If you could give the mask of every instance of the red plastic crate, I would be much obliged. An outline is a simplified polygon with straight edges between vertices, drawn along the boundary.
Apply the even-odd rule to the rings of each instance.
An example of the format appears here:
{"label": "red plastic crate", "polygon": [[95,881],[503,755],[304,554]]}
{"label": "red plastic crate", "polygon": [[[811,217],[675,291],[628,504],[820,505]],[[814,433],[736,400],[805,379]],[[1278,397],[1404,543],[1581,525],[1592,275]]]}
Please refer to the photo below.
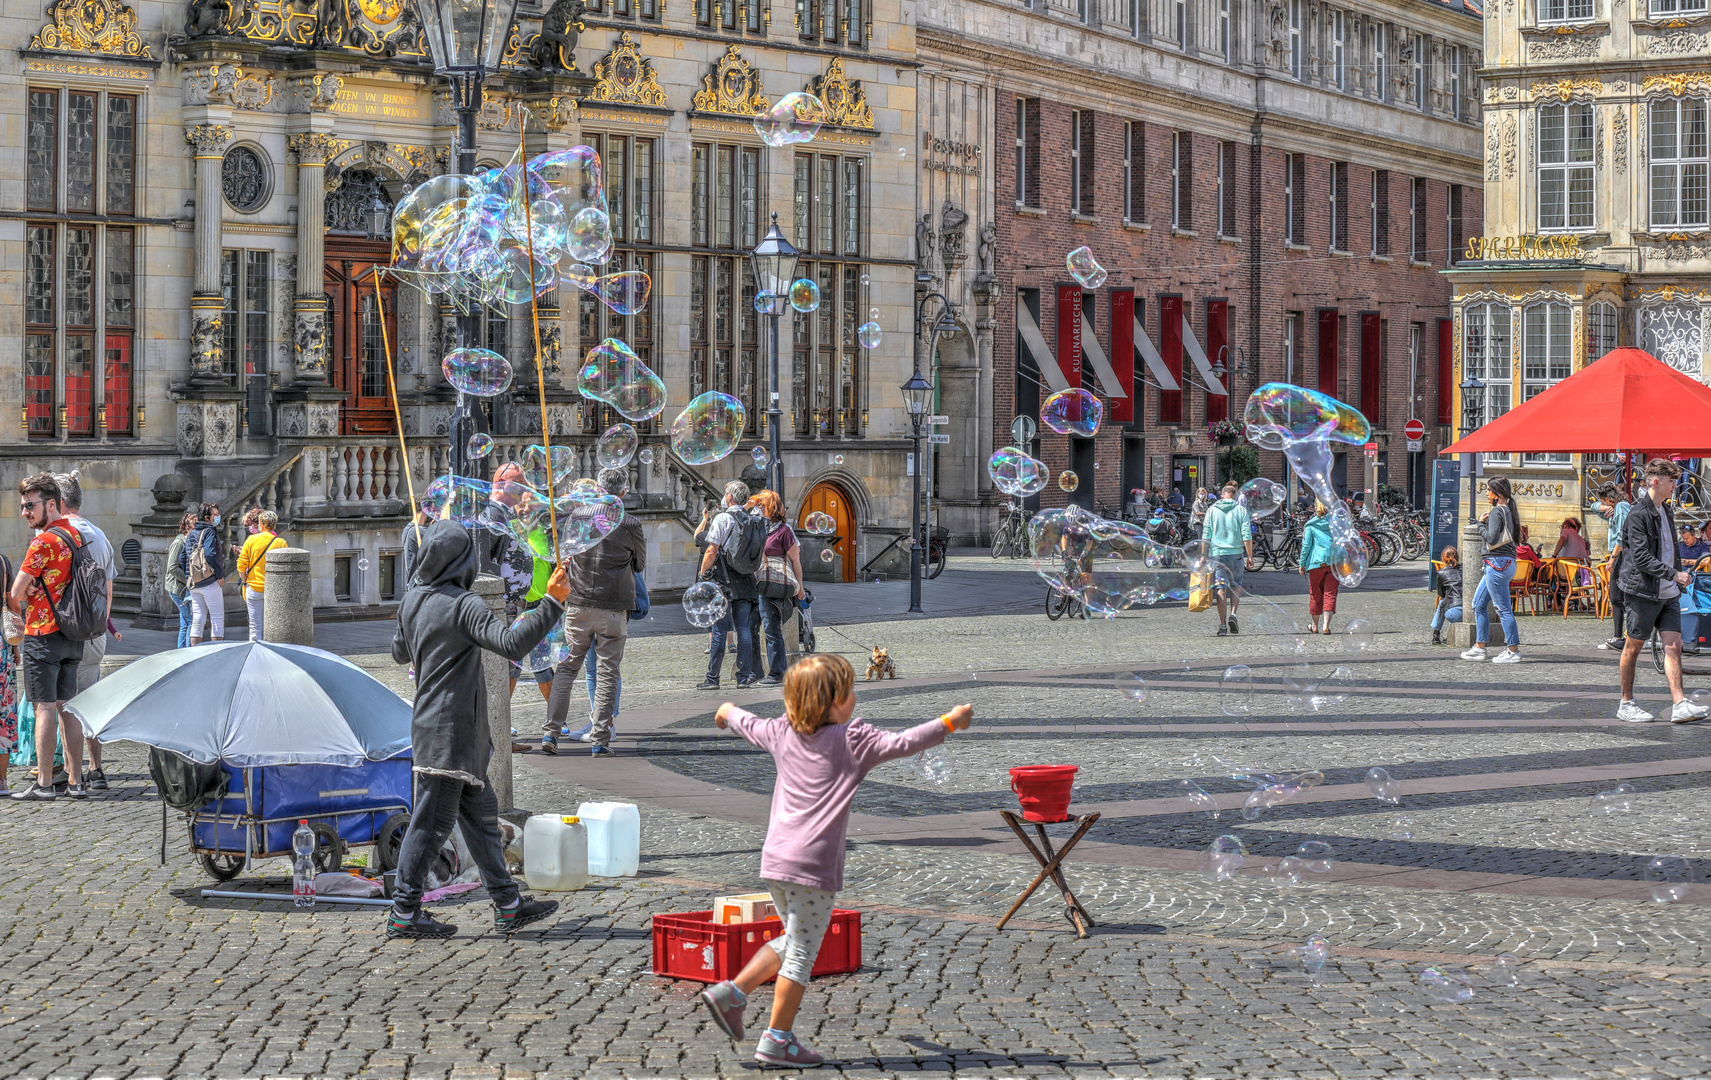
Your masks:
{"label": "red plastic crate", "polygon": [[[653,972],[658,975],[714,983],[734,978],[754,955],[772,939],[784,933],[781,920],[727,924],[714,923],[712,910],[659,915],[653,917]],[[835,909],[811,973],[814,977],[854,972],[862,966],[860,914],[856,911]]]}

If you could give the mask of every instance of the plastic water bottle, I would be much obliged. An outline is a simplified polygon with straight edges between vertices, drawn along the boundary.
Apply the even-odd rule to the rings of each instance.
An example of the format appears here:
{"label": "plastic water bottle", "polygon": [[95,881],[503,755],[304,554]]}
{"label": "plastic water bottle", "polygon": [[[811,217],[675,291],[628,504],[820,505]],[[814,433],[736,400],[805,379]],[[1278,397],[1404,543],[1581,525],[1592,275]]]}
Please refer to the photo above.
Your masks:
{"label": "plastic water bottle", "polygon": [[316,902],[315,883],[315,870],[312,855],[316,845],[316,838],[307,821],[302,819],[293,835],[292,844],[294,855],[293,887],[294,905],[299,908],[313,908]]}

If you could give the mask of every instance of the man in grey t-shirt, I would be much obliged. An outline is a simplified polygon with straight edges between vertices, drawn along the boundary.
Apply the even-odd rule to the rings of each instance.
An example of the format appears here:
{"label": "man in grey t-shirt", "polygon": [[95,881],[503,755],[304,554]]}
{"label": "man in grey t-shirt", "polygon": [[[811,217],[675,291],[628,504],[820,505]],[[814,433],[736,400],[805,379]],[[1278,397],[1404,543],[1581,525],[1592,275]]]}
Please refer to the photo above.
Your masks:
{"label": "man in grey t-shirt", "polygon": [[[102,568],[107,584],[107,616],[111,616],[114,581],[118,572],[114,549],[102,530],[81,515],[82,493],[77,472],[56,474],[54,478],[62,493],[62,504],[71,525],[77,529],[91,555]],[[82,660],[78,668],[76,687],[80,694],[99,682],[101,665],[107,648],[108,634],[104,632],[85,643]],[[110,788],[101,763],[101,744],[92,737],[85,740],[91,765],[85,774],[86,786],[93,791],[104,791]]]}

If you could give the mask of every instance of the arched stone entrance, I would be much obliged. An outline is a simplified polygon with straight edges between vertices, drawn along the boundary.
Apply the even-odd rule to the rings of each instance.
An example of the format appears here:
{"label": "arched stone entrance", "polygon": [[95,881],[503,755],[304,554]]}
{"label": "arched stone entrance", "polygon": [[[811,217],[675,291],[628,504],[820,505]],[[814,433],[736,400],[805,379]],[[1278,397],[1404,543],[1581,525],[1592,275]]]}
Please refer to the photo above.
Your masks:
{"label": "arched stone entrance", "polygon": [[815,484],[803,497],[798,514],[798,530],[811,513],[820,512],[828,514],[836,523],[836,535],[839,539],[831,547],[841,558],[842,580],[853,583],[856,573],[856,537],[857,523],[855,503],[841,484],[830,480],[823,480]]}

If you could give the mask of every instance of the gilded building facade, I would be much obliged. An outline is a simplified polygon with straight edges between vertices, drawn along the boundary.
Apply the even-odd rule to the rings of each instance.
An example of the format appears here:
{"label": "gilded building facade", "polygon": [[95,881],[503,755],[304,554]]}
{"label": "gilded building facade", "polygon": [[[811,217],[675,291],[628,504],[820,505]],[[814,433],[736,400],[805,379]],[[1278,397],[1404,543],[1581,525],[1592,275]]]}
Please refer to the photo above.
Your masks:
{"label": "gilded building facade", "polygon": [[[1464,262],[1448,274],[1455,287],[1456,425],[1477,427],[1623,345],[1634,345],[1697,379],[1706,379],[1711,320],[1711,222],[1707,191],[1707,100],[1711,93],[1711,16],[1702,0],[1502,0],[1487,9],[1482,90],[1486,235],[1471,243]],[[1551,546],[1564,516],[1586,517],[1586,500],[1616,471],[1608,457],[1560,454],[1486,455],[1485,474],[1508,474],[1536,538]],[[1594,516],[1588,524],[1595,541],[1603,538],[1604,525]]]}
{"label": "gilded building facade", "polygon": [[[0,166],[0,352],[11,375],[0,382],[0,482],[43,467],[81,469],[88,511],[116,540],[133,539],[119,603],[156,622],[173,611],[160,592],[162,555],[184,507],[221,502],[230,521],[251,504],[277,508],[289,538],[313,553],[317,609],[329,617],[381,610],[401,592],[396,553],[408,495],[448,469],[447,433],[457,403],[438,361],[457,342],[453,309],[386,274],[391,211],[413,186],[453,166],[457,126],[449,89],[426,58],[420,18],[408,0],[7,1],[0,26],[17,47],[0,66],[7,154]],[[650,535],[650,584],[667,591],[691,580],[691,532],[704,500],[741,471],[766,435],[766,322],[755,314],[748,254],[774,215],[823,295],[818,312],[786,315],[780,327],[785,495],[793,510],[828,509],[840,522],[830,574],[846,574],[881,548],[907,514],[906,423],[899,387],[909,374],[914,231],[896,207],[913,203],[915,110],[914,28],[900,0],[557,0],[522,4],[478,115],[479,166],[587,142],[601,151],[616,241],[609,270],[643,269],[653,277],[653,300],[642,313],[623,317],[567,285],[544,296],[539,352],[526,306],[482,313],[478,341],[512,359],[517,383],[492,405],[496,465],[540,439],[541,415],[591,474],[593,440],[616,418],[573,392],[581,352],[608,335],[626,340],[668,384],[668,411],[642,429],[644,442],[662,447],[671,418],[695,394],[716,388],[745,401],[749,425],[737,454],[696,470],[663,452],[632,464],[632,506]],[[820,94],[831,115],[813,143],[771,149],[753,131],[753,114],[799,89]],[[877,349],[860,348],[855,331],[874,308],[885,333]],[[387,386],[390,354],[407,452],[401,451]],[[21,551],[21,523],[0,524],[0,545]]]}

